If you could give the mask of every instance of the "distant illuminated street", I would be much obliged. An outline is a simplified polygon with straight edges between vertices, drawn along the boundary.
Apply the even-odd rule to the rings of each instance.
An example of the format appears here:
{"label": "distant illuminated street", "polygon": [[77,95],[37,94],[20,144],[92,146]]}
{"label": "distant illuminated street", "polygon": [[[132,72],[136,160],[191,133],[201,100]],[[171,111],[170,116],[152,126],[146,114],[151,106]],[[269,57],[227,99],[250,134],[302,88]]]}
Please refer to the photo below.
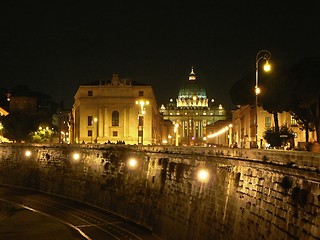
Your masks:
{"label": "distant illuminated street", "polygon": [[[42,215],[39,219],[43,219],[43,214],[49,219],[48,223],[52,224],[52,219],[70,228],[72,232],[73,239],[79,239],[83,236],[83,239],[124,239],[141,240],[145,239],[149,240],[154,239],[159,239],[151,234],[148,230],[139,227],[127,220],[121,218],[113,214],[103,210],[77,202],[63,198],[33,191],[4,186],[0,186],[0,203],[6,207],[10,204],[20,211],[22,206],[27,209]],[[37,239],[37,232],[44,234],[41,228],[43,221],[34,226],[30,226],[30,220],[28,219],[28,225],[24,231],[23,236],[18,236],[22,231],[15,233],[4,233],[5,230],[3,226],[6,220],[5,214],[2,210],[1,214],[0,235],[0,239],[22,239],[26,239],[25,236],[33,236]],[[60,231],[51,236],[48,227],[48,239],[66,239]],[[21,222],[25,220],[21,218]]]}

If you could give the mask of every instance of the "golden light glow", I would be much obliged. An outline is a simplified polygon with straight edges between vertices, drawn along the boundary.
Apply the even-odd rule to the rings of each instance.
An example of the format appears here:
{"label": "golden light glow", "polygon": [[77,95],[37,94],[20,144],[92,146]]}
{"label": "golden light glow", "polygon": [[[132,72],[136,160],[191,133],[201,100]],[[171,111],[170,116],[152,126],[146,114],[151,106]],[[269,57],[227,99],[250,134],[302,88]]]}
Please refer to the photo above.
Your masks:
{"label": "golden light glow", "polygon": [[99,120],[96,118],[94,118],[94,122],[97,122]]}
{"label": "golden light glow", "polygon": [[265,70],[263,71],[269,72],[271,70],[271,66],[268,61],[267,59],[266,62],[263,68]]}
{"label": "golden light glow", "polygon": [[232,124],[229,124],[229,125],[212,134],[208,135],[207,138],[212,138],[220,135],[226,132],[231,128],[232,128]]}
{"label": "golden light glow", "polygon": [[206,181],[207,183],[210,177],[209,171],[205,169],[200,169],[197,174],[197,176],[199,181],[205,183]]}
{"label": "golden light glow", "polygon": [[30,150],[26,150],[25,152],[25,156],[28,157],[29,157],[33,154],[32,153]]}
{"label": "golden light glow", "polygon": [[136,169],[138,165],[138,161],[134,158],[132,158],[127,161],[128,168],[132,170]]}
{"label": "golden light glow", "polygon": [[72,157],[74,161],[76,161],[80,160],[80,154],[78,153],[73,153]]}
{"label": "golden light glow", "polygon": [[176,133],[178,129],[179,125],[177,122],[174,126],[174,132]]}
{"label": "golden light glow", "polygon": [[255,87],[255,91],[256,95],[258,95],[262,92],[261,91],[259,87]]}

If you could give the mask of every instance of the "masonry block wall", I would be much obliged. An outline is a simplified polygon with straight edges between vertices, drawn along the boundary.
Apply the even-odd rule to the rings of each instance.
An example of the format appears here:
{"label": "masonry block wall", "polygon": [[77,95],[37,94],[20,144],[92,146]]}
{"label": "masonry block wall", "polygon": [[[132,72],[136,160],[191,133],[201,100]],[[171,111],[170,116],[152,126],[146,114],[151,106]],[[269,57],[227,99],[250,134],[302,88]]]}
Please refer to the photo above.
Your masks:
{"label": "masonry block wall", "polygon": [[[24,145],[2,144],[0,148],[0,183],[34,189],[64,196],[101,207],[129,219],[150,229],[162,239],[271,239],[320,239],[320,156],[314,154],[257,150],[194,148],[145,147],[117,145],[97,145],[95,149],[88,145],[61,146]],[[197,174],[203,167],[211,173],[208,182],[199,182]],[[126,162],[131,158],[138,159],[138,169],[131,169]],[[26,150],[30,150],[31,156],[25,156]],[[74,153],[78,153],[80,157],[74,159]]]}

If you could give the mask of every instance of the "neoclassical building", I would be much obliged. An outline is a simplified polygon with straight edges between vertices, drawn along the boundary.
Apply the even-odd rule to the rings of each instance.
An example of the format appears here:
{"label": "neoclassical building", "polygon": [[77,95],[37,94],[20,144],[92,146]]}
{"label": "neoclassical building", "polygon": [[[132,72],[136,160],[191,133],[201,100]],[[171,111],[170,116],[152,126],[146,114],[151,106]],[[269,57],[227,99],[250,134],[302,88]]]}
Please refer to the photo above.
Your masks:
{"label": "neoclassical building", "polygon": [[187,83],[180,88],[176,101],[170,100],[170,103],[166,105],[162,105],[159,110],[162,115],[164,120],[168,126],[172,126],[166,130],[168,131],[163,131],[162,139],[164,144],[175,145],[203,145],[206,141],[206,137],[209,133],[207,131],[207,127],[220,120],[225,120],[227,117],[227,113],[221,104],[215,106],[213,100],[209,100],[206,94],[206,90],[197,82],[197,78],[193,68],[192,67]]}
{"label": "neoclassical building", "polygon": [[161,116],[159,113],[155,96],[151,86],[126,79],[120,79],[117,74],[113,74],[111,81],[99,81],[80,86],[75,95],[75,100],[72,111],[73,125],[70,134],[71,142],[76,143],[106,143],[110,141],[114,143],[123,141],[127,144],[159,144],[161,141]]}

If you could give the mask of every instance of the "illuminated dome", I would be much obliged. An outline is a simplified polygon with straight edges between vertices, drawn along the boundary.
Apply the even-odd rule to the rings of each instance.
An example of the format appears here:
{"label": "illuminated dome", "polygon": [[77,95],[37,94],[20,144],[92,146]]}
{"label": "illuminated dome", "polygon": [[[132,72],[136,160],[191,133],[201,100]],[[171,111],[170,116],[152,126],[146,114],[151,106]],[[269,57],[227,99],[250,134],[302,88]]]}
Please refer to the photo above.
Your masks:
{"label": "illuminated dome", "polygon": [[177,107],[208,107],[208,100],[207,98],[205,89],[199,85],[196,81],[196,76],[193,69],[192,67],[189,75],[189,79],[188,83],[180,88],[177,101]]}

